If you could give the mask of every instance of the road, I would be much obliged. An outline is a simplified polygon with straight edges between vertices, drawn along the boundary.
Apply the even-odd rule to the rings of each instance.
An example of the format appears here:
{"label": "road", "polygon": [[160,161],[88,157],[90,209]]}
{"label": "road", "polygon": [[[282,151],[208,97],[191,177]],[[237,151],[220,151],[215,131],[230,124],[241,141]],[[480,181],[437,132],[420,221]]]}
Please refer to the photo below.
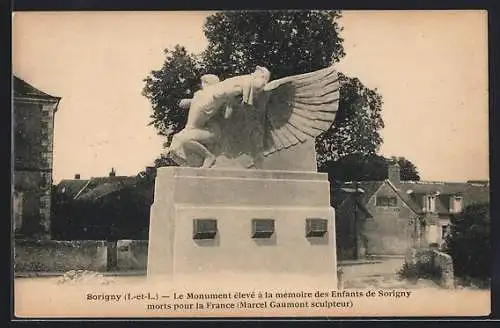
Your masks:
{"label": "road", "polygon": [[344,288],[366,288],[370,287],[393,288],[404,288],[437,287],[437,285],[431,281],[425,281],[421,280],[417,285],[409,284],[408,282],[400,280],[397,273],[402,267],[404,262],[404,258],[381,258],[373,261],[347,261],[339,263],[342,270],[342,280]]}

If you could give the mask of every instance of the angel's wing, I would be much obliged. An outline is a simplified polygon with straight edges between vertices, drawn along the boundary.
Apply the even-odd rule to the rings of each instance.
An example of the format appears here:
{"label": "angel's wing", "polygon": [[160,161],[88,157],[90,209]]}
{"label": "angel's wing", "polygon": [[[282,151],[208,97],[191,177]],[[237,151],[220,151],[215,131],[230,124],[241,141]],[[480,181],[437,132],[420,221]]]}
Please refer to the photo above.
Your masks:
{"label": "angel's wing", "polygon": [[287,77],[269,82],[264,89],[267,94],[268,99],[266,107],[266,119],[267,131],[264,145],[265,147],[264,155],[268,155],[285,148],[293,146],[315,137],[329,129],[335,118],[338,109],[339,99],[339,86],[338,74],[332,66],[327,68],[304,74]]}

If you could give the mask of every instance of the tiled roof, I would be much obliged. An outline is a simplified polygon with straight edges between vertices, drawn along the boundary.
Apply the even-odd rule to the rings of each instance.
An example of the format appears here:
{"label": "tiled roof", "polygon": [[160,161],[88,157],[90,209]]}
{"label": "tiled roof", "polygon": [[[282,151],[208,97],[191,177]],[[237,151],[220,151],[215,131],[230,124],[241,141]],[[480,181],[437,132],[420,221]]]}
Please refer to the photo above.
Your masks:
{"label": "tiled roof", "polygon": [[[366,204],[368,201],[384,182],[385,181],[361,181],[357,183],[358,188],[362,189],[363,193],[362,194],[361,200]],[[353,182],[346,182],[343,187],[346,188],[355,188],[355,183]]]}
{"label": "tiled roof", "polygon": [[453,182],[434,182],[416,181],[418,182],[410,181],[401,181],[400,186],[403,191],[412,191],[416,194],[428,194],[437,192],[440,194],[450,195],[459,194],[463,192],[469,187],[469,183]]}
{"label": "tiled roof", "polygon": [[56,191],[61,194],[64,194],[74,199],[85,201],[90,200],[96,200],[113,192],[121,190],[124,188],[135,184],[139,178],[134,176],[120,176],[116,177],[102,177],[92,178],[88,180],[82,180],[78,179],[70,180],[62,180],[56,187]]}
{"label": "tiled roof", "polygon": [[147,168],[146,171],[141,172],[135,176],[122,176],[100,177],[94,177],[87,180],[75,179],[69,179],[61,180],[56,187],[56,193],[68,196],[76,201],[91,202],[115,193],[127,190],[138,197],[146,199],[147,202],[152,201],[154,192],[154,182],[156,174],[156,169]]}
{"label": "tiled roof", "polygon": [[15,76],[14,75],[13,82],[13,90],[14,96],[23,97],[31,97],[49,99],[54,100],[58,100],[61,98],[52,96],[36,88],[19,78]]}
{"label": "tiled roof", "polygon": [[[386,180],[390,184],[401,199],[416,213],[423,213],[422,197],[426,195],[437,194],[436,203],[436,211],[439,213],[450,214],[449,201],[449,197],[455,195],[463,197],[463,207],[473,203],[485,202],[489,202],[489,184],[485,183],[439,182],[432,182],[420,181],[416,182],[410,181],[402,181],[398,184],[394,184]],[[385,181],[359,181],[357,186],[365,191],[361,199],[366,204],[368,201]],[[354,189],[354,182],[348,182],[334,192],[334,198],[339,198],[334,204],[335,208],[339,206],[350,196],[348,192],[342,190],[346,188]]]}
{"label": "tiled roof", "polygon": [[422,202],[422,197],[426,195],[435,194],[436,196],[436,211],[439,213],[446,214],[450,213],[450,196],[459,196],[463,197],[463,206],[466,206],[476,202],[489,202],[489,184],[486,183],[482,184],[463,182],[428,182],[424,181],[420,182],[416,182],[402,181],[399,185],[399,187],[404,194],[414,196],[412,198],[417,205],[421,213],[423,205]]}
{"label": "tiled roof", "polygon": [[[419,212],[420,210],[419,206],[402,190],[395,185],[389,182],[389,180],[382,181],[359,181],[357,186],[365,191],[361,200],[366,204],[373,195],[380,187],[383,183],[389,183],[389,184],[403,201],[415,212]],[[354,186],[354,182],[349,182],[345,185],[349,187]]]}
{"label": "tiled roof", "polygon": [[398,195],[410,208],[412,210],[416,213],[420,213],[422,210],[422,206],[415,201],[416,200],[409,196],[405,189],[400,187],[402,186],[400,185],[395,185],[391,183],[391,185],[394,189]]}
{"label": "tiled roof", "polygon": [[92,178],[86,188],[75,198],[82,201],[94,201],[112,193],[123,189],[128,186],[133,185],[136,181],[136,177],[121,176],[119,177],[106,177]]}
{"label": "tiled roof", "polygon": [[80,190],[82,190],[89,181],[90,180],[85,180],[75,179],[73,180],[67,179],[60,181],[56,188],[57,193],[66,195],[72,198],[73,198],[77,195]]}

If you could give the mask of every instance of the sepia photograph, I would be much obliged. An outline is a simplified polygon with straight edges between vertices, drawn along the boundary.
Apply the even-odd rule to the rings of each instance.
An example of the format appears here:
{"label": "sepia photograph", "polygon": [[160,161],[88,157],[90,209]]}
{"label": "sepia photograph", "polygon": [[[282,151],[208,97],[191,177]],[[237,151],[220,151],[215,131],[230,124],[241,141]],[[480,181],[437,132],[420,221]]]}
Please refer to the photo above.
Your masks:
{"label": "sepia photograph", "polygon": [[392,317],[414,316],[479,317],[491,314],[491,242],[489,148],[488,15],[486,10],[303,10],[241,11],[131,11],[13,12],[12,19],[12,232],[14,316],[18,319],[49,318],[147,318]]}

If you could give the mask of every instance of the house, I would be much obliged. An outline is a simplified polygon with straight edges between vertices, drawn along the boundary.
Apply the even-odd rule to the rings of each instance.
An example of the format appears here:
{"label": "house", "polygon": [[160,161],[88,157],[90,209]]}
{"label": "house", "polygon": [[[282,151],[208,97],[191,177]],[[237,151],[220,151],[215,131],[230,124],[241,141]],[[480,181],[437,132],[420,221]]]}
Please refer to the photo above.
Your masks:
{"label": "house", "polygon": [[155,168],[150,168],[136,176],[117,176],[113,169],[107,177],[95,177],[84,180],[77,174],[74,179],[64,179],[53,189],[53,217],[51,229],[54,239],[63,240],[107,240],[130,239],[147,239],[149,228],[149,214],[154,195],[154,188]]}
{"label": "house", "polygon": [[14,75],[13,82],[13,169],[13,204],[14,231],[17,238],[27,238],[50,239],[50,232],[51,197],[54,118],[61,98],[49,95],[41,91]]}
{"label": "house", "polygon": [[370,255],[404,255],[410,248],[427,246],[433,244],[442,245],[445,237],[449,230],[452,215],[461,212],[463,208],[473,203],[489,202],[489,181],[448,182],[408,181],[400,181],[400,170],[398,164],[391,164],[388,169],[388,178],[383,181],[371,181],[347,182],[340,188],[336,188],[333,193],[334,205],[336,209],[336,221],[338,253],[340,259],[347,259],[360,258]]}

